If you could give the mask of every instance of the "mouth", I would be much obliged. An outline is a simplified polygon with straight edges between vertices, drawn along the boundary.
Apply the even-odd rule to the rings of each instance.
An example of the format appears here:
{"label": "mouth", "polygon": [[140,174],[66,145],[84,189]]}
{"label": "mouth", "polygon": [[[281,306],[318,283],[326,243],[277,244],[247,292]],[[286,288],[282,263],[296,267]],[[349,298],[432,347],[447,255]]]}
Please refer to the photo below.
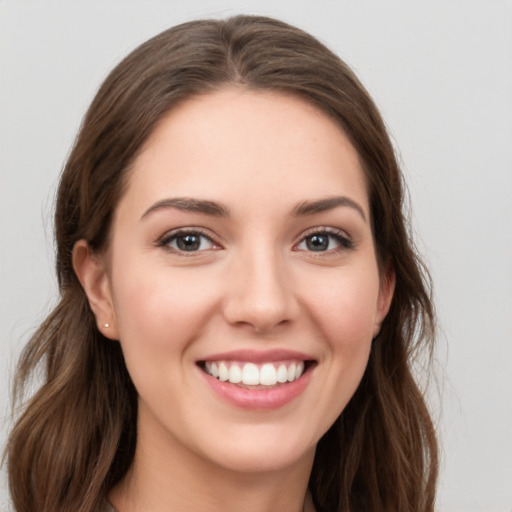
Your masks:
{"label": "mouth", "polygon": [[237,361],[220,359],[218,360],[199,361],[197,364],[206,374],[221,382],[230,383],[242,388],[258,390],[271,389],[295,382],[302,378],[316,363],[314,360],[290,359],[260,363],[249,361]]}
{"label": "mouth", "polygon": [[220,400],[239,409],[256,411],[269,410],[275,410],[296,402],[308,388],[316,367],[319,363],[308,354],[285,349],[277,349],[264,351],[242,350],[218,353],[195,362],[199,371],[203,376],[206,384]]}

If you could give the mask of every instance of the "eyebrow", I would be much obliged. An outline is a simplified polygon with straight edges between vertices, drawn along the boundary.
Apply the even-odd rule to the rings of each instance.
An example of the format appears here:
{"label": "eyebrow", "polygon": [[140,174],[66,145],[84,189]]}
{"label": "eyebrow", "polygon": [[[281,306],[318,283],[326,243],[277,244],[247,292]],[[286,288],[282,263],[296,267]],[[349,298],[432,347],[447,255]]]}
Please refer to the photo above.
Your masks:
{"label": "eyebrow", "polygon": [[292,214],[297,216],[312,215],[331,210],[338,207],[347,207],[352,208],[358,212],[365,222],[368,222],[363,208],[355,201],[345,196],[336,196],[328,198],[312,201],[305,201],[300,203],[293,208]]}
{"label": "eyebrow", "polygon": [[141,218],[143,219],[155,211],[169,209],[176,209],[184,211],[199,213],[212,216],[221,217],[225,217],[229,216],[229,212],[228,208],[216,202],[190,198],[168,198],[157,202],[145,211]]}
{"label": "eyebrow", "polygon": [[[142,219],[159,210],[176,209],[189,212],[193,212],[216,217],[228,217],[230,213],[227,207],[219,203],[213,201],[190,198],[167,198],[157,202],[145,211],[141,218]],[[298,203],[292,210],[292,215],[297,216],[305,216],[320,213],[334,209],[338,207],[347,207],[354,208],[366,223],[367,220],[366,215],[362,207],[355,201],[345,196],[336,196],[328,198],[311,201],[306,201]]]}

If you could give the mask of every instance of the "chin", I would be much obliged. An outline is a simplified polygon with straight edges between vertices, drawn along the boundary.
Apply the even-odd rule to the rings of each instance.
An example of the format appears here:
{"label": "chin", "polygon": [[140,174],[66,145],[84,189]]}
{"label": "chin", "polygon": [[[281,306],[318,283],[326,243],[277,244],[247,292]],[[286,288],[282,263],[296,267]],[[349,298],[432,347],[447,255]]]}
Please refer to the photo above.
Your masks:
{"label": "chin", "polygon": [[222,441],[211,443],[206,447],[203,455],[216,465],[230,471],[244,473],[265,473],[279,471],[295,466],[312,463],[314,457],[317,439],[311,439],[311,434],[302,436],[295,434],[290,435],[290,430],[278,428],[275,426],[247,425],[227,429]]}
{"label": "chin", "polygon": [[224,469],[232,472],[249,474],[278,472],[284,470],[313,461],[315,451],[315,447],[308,447],[308,449],[299,453],[282,450],[272,451],[256,447],[251,448],[246,446],[244,450],[240,450],[236,452],[232,451],[219,458],[216,457],[216,465],[223,467]]}

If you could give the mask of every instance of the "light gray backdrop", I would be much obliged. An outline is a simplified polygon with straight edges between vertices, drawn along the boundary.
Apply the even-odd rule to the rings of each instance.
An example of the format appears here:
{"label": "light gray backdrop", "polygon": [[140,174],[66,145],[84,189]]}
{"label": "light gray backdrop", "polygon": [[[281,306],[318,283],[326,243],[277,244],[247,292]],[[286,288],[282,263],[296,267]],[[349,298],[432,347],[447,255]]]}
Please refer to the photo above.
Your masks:
{"label": "light gray backdrop", "polygon": [[[146,38],[174,24],[199,16],[223,17],[240,12],[274,15],[312,32],[350,63],[378,102],[400,151],[411,191],[414,228],[420,233],[419,245],[431,267],[436,286],[436,301],[442,329],[438,352],[441,401],[432,393],[443,447],[442,466],[438,509],[443,512],[510,512],[512,508],[512,205],[512,3],[508,1],[306,1],[137,1],[14,1],[0,1],[0,317],[1,363],[0,412],[4,418],[0,441],[3,445],[9,424],[8,388],[19,347],[55,301],[51,216],[52,203],[58,175],[84,112],[101,80],[117,61]],[[6,488],[0,492],[0,504],[8,503]]]}

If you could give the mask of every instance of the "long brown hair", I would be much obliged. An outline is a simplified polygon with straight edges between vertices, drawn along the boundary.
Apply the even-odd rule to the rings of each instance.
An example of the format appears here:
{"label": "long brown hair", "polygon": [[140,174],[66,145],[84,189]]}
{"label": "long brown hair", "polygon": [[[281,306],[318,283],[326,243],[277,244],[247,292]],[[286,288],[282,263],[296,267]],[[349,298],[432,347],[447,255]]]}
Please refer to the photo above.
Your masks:
{"label": "long brown hair", "polygon": [[15,385],[15,399],[22,400],[26,383],[39,367],[45,372],[42,385],[23,408],[7,445],[10,490],[16,512],[95,512],[110,489],[123,477],[132,462],[136,440],[137,393],[127,372],[119,344],[102,337],[72,266],[72,253],[75,242],[84,238],[95,252],[107,247],[111,222],[132,162],[160,119],[183,99],[216,90],[229,84],[252,89],[280,91],[303,98],[336,120],[351,140],[361,157],[368,186],[373,231],[379,262],[392,262],[396,275],[396,286],[391,308],[372,347],[368,366],[358,390],[339,418],[319,442],[309,485],[317,511],[432,512],[437,474],[437,447],[434,429],[422,394],[412,375],[410,362],[420,348],[430,354],[434,336],[434,317],[428,275],[416,253],[404,219],[402,177],[383,121],[371,98],[347,65],[310,35],[285,23],[264,17],[239,16],[224,21],[206,20],[186,23],[163,32],[140,46],[119,64],[106,79],[89,108],[60,180],[55,213],[55,231],[60,302],[29,341],[20,360]]}

